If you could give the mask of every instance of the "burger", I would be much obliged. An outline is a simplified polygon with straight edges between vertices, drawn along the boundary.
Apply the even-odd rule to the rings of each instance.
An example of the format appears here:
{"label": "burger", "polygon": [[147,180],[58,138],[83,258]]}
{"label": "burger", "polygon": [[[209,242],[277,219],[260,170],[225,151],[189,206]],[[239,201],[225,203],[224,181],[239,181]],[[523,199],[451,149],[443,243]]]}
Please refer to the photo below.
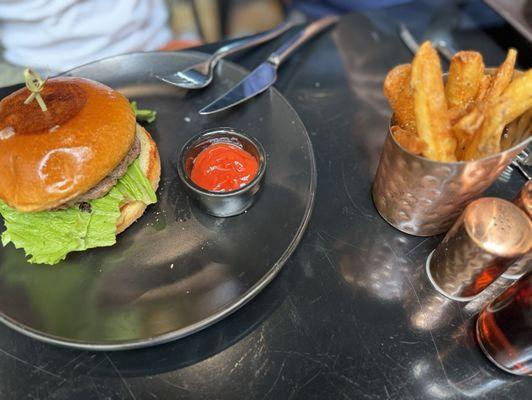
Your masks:
{"label": "burger", "polygon": [[10,243],[19,249],[23,249],[30,263],[56,264],[72,252],[116,244],[117,235],[125,230],[143,214],[147,206],[157,201],[155,192],[159,183],[161,167],[157,147],[149,133],[136,122],[135,113],[128,100],[120,93],[98,82],[77,77],[61,77],[47,80],[39,94],[45,105],[45,112],[37,101],[31,101],[31,92],[25,87],[0,100],[0,213],[4,221],[5,229],[1,237],[4,247]]}

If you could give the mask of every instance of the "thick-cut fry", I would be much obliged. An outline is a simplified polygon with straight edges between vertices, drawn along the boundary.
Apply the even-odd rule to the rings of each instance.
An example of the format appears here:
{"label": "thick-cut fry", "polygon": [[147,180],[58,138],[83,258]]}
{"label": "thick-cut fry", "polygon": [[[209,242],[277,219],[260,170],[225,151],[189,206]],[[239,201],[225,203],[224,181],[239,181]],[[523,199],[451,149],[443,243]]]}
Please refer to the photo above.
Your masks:
{"label": "thick-cut fry", "polygon": [[448,107],[453,113],[460,114],[464,113],[469,105],[475,98],[484,75],[484,65],[482,55],[474,51],[460,51],[453,57],[451,61],[447,83],[445,87],[445,91]]}
{"label": "thick-cut fry", "polygon": [[490,86],[486,95],[486,99],[488,102],[495,101],[503,92],[512,80],[517,55],[517,51],[514,49],[509,49],[505,61],[500,65],[492,79]]}
{"label": "thick-cut fry", "polygon": [[475,97],[475,101],[480,102],[478,101],[483,101],[486,97],[490,86],[492,77],[489,75],[484,75],[481,80],[477,93]]}
{"label": "thick-cut fry", "polygon": [[416,133],[404,129],[399,126],[395,125],[390,128],[395,139],[401,147],[417,155],[422,155],[426,148],[425,143],[418,137]]}
{"label": "thick-cut fry", "polygon": [[465,115],[465,111],[457,108],[453,108],[448,110],[448,114],[451,125],[452,126],[460,119]]}
{"label": "thick-cut fry", "polygon": [[394,113],[395,122],[404,129],[413,132],[416,130],[415,123],[415,119],[413,93],[410,85],[411,69],[411,64],[403,64],[395,67],[388,74],[384,82],[384,94],[388,99]]}
{"label": "thick-cut fry", "polygon": [[[451,61],[447,82],[444,86],[439,57],[430,42],[424,42],[418,50],[411,65],[407,64],[397,66],[388,74],[384,83],[384,92],[392,107],[395,116],[391,132],[396,142],[405,149],[413,153],[436,161],[451,162],[458,160],[475,160],[498,152],[509,147],[517,140],[522,140],[528,133],[529,124],[532,119],[532,69],[525,73],[514,70],[517,53],[515,49],[509,49],[505,60],[494,73],[486,74],[481,54],[474,51],[462,51],[456,54]],[[506,128],[509,135],[502,135]]]}
{"label": "thick-cut fry", "polygon": [[425,42],[419,49],[412,63],[411,82],[414,93],[414,100],[417,132],[420,138],[427,146],[424,156],[439,161],[455,161],[456,140],[452,134],[448,115],[447,102],[445,95],[440,61],[438,55],[432,46],[430,42]]}
{"label": "thick-cut fry", "polygon": [[473,139],[467,147],[464,156],[464,160],[470,160],[482,158],[499,151],[500,147],[501,136],[505,126],[532,107],[532,68],[511,82],[500,96],[487,104],[484,121],[481,127],[475,134]]}
{"label": "thick-cut fry", "polygon": [[452,131],[457,141],[456,155],[458,160],[462,160],[465,150],[473,138],[475,133],[481,126],[484,120],[484,114],[482,110],[482,105],[477,105],[469,112],[457,121],[452,127]]}

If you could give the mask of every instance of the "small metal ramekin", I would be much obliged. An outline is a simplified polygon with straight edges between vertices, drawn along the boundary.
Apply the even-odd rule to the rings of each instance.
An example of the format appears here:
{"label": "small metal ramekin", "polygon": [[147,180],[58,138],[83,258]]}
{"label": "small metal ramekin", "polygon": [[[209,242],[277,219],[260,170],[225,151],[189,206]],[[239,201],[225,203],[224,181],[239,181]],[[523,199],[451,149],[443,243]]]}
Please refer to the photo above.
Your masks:
{"label": "small metal ramekin", "polygon": [[[189,140],[183,147],[180,153],[177,164],[179,176],[187,191],[208,214],[217,217],[229,217],[239,215],[252,206],[261,188],[266,168],[266,154],[261,144],[255,139],[231,128],[215,128],[203,132]],[[191,180],[190,176],[194,160],[203,149],[214,143],[231,143],[239,146],[256,158],[259,164],[259,169],[254,179],[242,188],[228,192],[217,192],[209,191],[198,186]]]}

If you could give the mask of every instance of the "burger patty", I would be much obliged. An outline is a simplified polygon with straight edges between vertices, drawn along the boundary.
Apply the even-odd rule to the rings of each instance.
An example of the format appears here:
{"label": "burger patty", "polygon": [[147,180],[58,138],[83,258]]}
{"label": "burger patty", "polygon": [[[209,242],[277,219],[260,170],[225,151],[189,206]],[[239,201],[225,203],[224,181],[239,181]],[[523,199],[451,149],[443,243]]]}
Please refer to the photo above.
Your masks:
{"label": "burger patty", "polygon": [[141,143],[139,138],[135,135],[134,143],[120,164],[106,177],[90,190],[62,205],[55,209],[63,209],[68,208],[74,204],[81,203],[85,203],[102,197],[108,193],[116,184],[120,178],[124,176],[128,168],[139,155],[141,148]]}

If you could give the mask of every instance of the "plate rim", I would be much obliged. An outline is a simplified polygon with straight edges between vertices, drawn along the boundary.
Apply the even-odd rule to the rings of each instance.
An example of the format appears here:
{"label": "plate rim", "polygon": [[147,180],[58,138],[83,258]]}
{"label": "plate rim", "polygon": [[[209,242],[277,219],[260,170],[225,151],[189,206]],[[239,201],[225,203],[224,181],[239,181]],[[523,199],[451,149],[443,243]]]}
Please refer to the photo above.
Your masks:
{"label": "plate rim", "polygon": [[[313,214],[317,185],[317,166],[313,146],[307,128],[294,108],[288,100],[273,86],[268,89],[275,93],[293,113],[303,128],[309,149],[310,176],[309,197],[305,209],[305,213],[297,231],[293,237],[289,245],[267,273],[235,301],[231,303],[212,315],[186,327],[143,339],[103,343],[93,343],[85,341],[70,340],[53,335],[45,334],[12,319],[0,311],[0,322],[12,329],[24,335],[39,341],[68,348],[97,351],[115,351],[145,348],[166,343],[186,337],[207,328],[229,316],[253,299],[257,295],[275,278],[297,248],[303,237]],[[201,58],[208,58],[211,54],[193,50],[183,51],[158,51],[134,52],[102,58],[76,67],[62,73],[57,76],[67,75],[80,68],[106,61],[140,55],[159,55],[172,56],[185,54]],[[244,74],[250,73],[247,69],[231,61],[221,60],[222,64],[226,64]]]}

